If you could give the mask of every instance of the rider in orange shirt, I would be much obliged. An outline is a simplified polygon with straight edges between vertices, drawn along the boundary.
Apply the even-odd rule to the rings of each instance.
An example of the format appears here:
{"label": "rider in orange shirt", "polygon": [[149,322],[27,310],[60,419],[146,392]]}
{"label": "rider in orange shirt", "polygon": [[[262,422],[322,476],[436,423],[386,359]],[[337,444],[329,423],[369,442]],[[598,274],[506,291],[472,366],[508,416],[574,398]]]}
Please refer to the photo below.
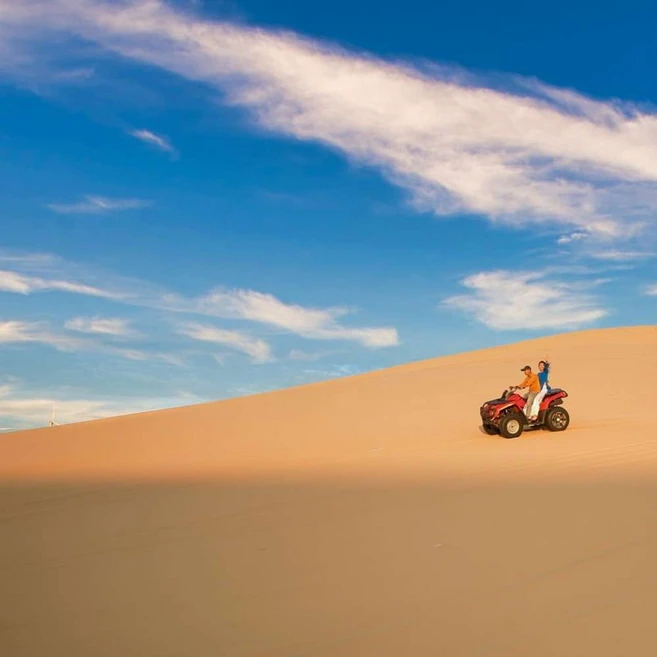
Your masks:
{"label": "rider in orange shirt", "polygon": [[520,370],[525,374],[524,380],[516,387],[521,389],[528,388],[528,393],[525,408],[525,413],[528,418],[531,411],[534,399],[540,391],[541,387],[538,376],[532,372],[532,369],[528,364]]}

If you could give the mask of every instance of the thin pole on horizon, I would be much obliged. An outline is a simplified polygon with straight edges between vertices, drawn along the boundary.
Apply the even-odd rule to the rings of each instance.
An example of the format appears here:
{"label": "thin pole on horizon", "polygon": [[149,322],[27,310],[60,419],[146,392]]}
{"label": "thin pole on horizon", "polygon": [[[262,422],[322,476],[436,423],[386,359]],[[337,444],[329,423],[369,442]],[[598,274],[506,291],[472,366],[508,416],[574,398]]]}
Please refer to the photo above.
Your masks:
{"label": "thin pole on horizon", "polygon": [[55,421],[56,411],[56,404],[53,400],[52,416],[51,417],[50,423],[49,421],[48,426],[56,426],[59,424]]}

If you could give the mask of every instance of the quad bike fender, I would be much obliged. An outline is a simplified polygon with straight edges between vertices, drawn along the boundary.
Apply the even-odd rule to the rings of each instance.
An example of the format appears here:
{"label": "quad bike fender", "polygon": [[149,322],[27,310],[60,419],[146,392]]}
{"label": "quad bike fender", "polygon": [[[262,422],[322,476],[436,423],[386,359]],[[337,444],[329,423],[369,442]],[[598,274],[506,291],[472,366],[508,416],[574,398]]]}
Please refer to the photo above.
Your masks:
{"label": "quad bike fender", "polygon": [[540,407],[540,411],[545,411],[551,407],[554,406],[563,404],[563,399],[569,396],[565,391],[561,391],[551,394],[546,395],[541,402]]}
{"label": "quad bike fender", "polygon": [[517,402],[512,402],[498,407],[495,412],[492,419],[497,421],[503,413],[508,409],[514,408],[518,408]]}

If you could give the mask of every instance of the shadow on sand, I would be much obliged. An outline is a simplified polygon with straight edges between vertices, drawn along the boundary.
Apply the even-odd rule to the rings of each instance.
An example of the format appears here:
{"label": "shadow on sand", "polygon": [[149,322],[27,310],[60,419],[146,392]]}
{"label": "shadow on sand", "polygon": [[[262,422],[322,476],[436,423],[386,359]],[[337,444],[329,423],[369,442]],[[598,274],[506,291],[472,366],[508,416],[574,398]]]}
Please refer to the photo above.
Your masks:
{"label": "shadow on sand", "polygon": [[338,479],[312,482],[244,482],[4,485],[0,490],[0,562],[1,566],[0,639],[3,655],[14,657],[263,657],[502,656],[653,655],[657,580],[654,556],[657,545],[657,487],[628,483],[476,483],[448,484],[371,482]]}

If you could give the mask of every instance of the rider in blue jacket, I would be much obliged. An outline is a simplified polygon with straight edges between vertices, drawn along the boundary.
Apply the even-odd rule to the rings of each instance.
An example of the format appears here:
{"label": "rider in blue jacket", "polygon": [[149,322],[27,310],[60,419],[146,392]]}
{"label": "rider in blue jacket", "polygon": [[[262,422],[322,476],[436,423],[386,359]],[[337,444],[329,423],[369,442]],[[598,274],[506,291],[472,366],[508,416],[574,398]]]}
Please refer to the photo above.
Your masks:
{"label": "rider in blue jacket", "polygon": [[537,419],[539,407],[542,400],[550,390],[550,386],[548,380],[550,363],[546,360],[541,360],[538,365],[538,374],[537,374],[541,388],[539,393],[536,396],[533,402],[529,417],[530,421],[533,421]]}
{"label": "rider in blue jacket", "polygon": [[546,385],[546,391],[550,391],[550,387],[548,382],[549,372],[549,366],[550,366],[548,361],[543,360],[539,362],[538,367],[539,370],[538,375],[539,381],[541,385],[541,389]]}

